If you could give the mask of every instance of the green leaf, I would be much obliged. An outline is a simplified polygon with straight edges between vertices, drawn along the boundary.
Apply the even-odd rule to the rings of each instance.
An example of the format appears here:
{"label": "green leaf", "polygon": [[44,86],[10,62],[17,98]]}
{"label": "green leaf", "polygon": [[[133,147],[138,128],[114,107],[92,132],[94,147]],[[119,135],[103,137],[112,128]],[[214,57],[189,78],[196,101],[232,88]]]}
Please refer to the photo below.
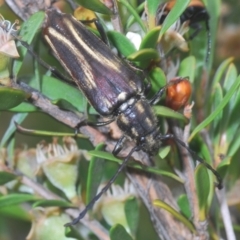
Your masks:
{"label": "green leaf", "polygon": [[161,147],[158,153],[158,155],[159,155],[161,159],[165,159],[167,155],[168,155],[171,149],[171,146],[163,146],[165,147]]}
{"label": "green leaf", "polygon": [[[134,61],[138,62],[139,60],[139,62],[144,61],[156,60],[157,61],[161,59],[159,59],[159,55],[157,51],[157,50],[151,48],[145,49],[147,48],[140,50],[135,52],[127,57],[130,61]],[[146,63],[149,64],[149,63],[150,62]]]}
{"label": "green leaf", "polygon": [[[135,21],[135,20],[134,16],[130,15],[126,23],[125,29],[126,29],[127,32],[131,26]],[[143,13],[145,3],[143,1],[138,7],[137,5],[137,10],[136,10],[139,15],[142,11]]]}
{"label": "green leaf", "polygon": [[228,155],[231,157],[231,161],[228,171],[228,182],[227,182],[229,187],[232,187],[235,183],[238,179],[239,181],[240,175],[240,170],[239,172],[240,167],[240,163],[239,159],[240,153],[240,149],[239,147],[236,151],[236,153],[232,156],[233,155]]}
{"label": "green leaf", "polygon": [[214,76],[214,78],[212,82],[212,86],[211,89],[214,89],[217,83],[220,82],[220,81],[222,78],[226,70],[230,64],[233,60],[232,56],[231,58],[229,58],[222,62],[222,63],[218,68]]}
{"label": "green leaf", "polygon": [[146,32],[146,28],[141,18],[137,12],[131,5],[129,2],[130,1],[122,0],[118,0],[118,2],[124,5],[132,16],[134,17],[136,21],[140,26],[144,32]]}
{"label": "green leaf", "polygon": [[[226,131],[230,125],[229,126],[229,121],[235,105],[237,96],[237,94],[236,96],[237,91],[231,98],[228,103],[223,112],[224,119],[223,117],[221,121],[220,132],[222,133]],[[231,89],[229,88],[233,85],[237,78],[237,71],[235,65],[231,63],[228,68],[224,81],[224,83],[223,87],[224,93],[226,93]],[[231,129],[235,131],[232,131],[228,132],[227,139],[229,143],[232,140],[233,134],[238,129],[234,128],[236,129]]]}
{"label": "green leaf", "polygon": [[204,3],[207,9],[209,16],[211,16],[211,18],[209,22],[210,27],[211,39],[211,45],[210,58],[208,64],[208,71],[210,72],[212,69],[212,62],[215,55],[215,52],[216,46],[215,46],[217,34],[219,22],[219,18],[221,9],[221,1],[217,0],[216,1],[212,1],[204,0]]}
{"label": "green leaf", "polygon": [[182,121],[186,124],[188,124],[189,120],[189,119],[184,116],[184,115],[169,108],[164,106],[155,106],[153,107],[156,114],[156,115],[164,117],[177,119]]}
{"label": "green leaf", "polygon": [[154,16],[156,15],[156,11],[159,5],[165,2],[164,0],[146,0],[147,7],[148,11],[149,14]]}
{"label": "green leaf", "polygon": [[12,118],[10,123],[7,129],[4,134],[0,143],[0,148],[4,146],[9,139],[10,139],[12,135],[16,130],[15,122],[19,124],[23,122],[22,121],[26,118],[28,114],[26,113],[17,113],[19,114],[15,114]]}
{"label": "green leaf", "polygon": [[155,49],[159,36],[160,31],[161,27],[159,26],[156,27],[152,29],[146,34],[142,40],[141,44],[139,49],[154,48]]}
{"label": "green leaf", "polygon": [[43,76],[42,83],[42,93],[47,96],[53,100],[62,99],[68,102],[73,106],[80,112],[84,112],[86,108],[87,104],[87,101],[85,97],[80,90],[75,87],[71,86],[68,84],[55,78],[47,76]]}
{"label": "green leaf", "polygon": [[7,206],[15,205],[18,204],[30,201],[35,201],[39,200],[39,198],[33,195],[27,194],[8,194],[10,195],[5,195],[0,197],[0,208]]}
{"label": "green leaf", "polygon": [[[89,164],[88,172],[86,196],[86,202],[88,203],[93,199],[97,192],[99,186],[101,182],[104,171],[105,162],[103,158],[99,157],[93,156],[90,161],[90,166]],[[104,145],[102,143],[95,148],[97,152],[98,151],[102,149]]]}
{"label": "green leaf", "polygon": [[[43,12],[38,12],[34,14],[25,22],[24,22],[21,28],[19,35],[22,41],[24,41],[28,43],[29,44],[31,43],[37,32],[38,32],[42,25],[43,21],[45,17],[45,13]],[[17,59],[14,61],[13,70],[14,75],[16,75],[17,76],[22,66],[23,60],[27,52],[27,49],[24,47],[20,47],[22,48],[18,48],[19,53],[21,57],[22,58]]]}
{"label": "green leaf", "polygon": [[71,137],[86,138],[88,137],[82,134],[78,133],[77,134],[72,132],[71,133],[65,132],[59,132],[43,131],[34,129],[30,129],[24,128],[18,124],[16,123],[17,130],[22,133],[27,134],[38,136],[42,136],[61,137],[67,137],[65,136]]}
{"label": "green leaf", "polygon": [[187,57],[181,61],[180,67],[179,69],[178,76],[184,77],[188,77],[190,82],[193,83],[195,75],[196,64],[196,60],[194,56],[191,56]]}
{"label": "green leaf", "polygon": [[73,226],[69,226],[65,228],[65,235],[66,237],[75,239],[80,240],[84,240],[80,235],[78,230],[74,227]]}
{"label": "green leaf", "polygon": [[97,0],[90,0],[92,1],[86,0],[77,0],[78,3],[82,6],[95,12],[101,13],[103,14],[110,15],[112,14],[109,8],[106,7],[101,1]]}
{"label": "green leaf", "polygon": [[41,206],[42,207],[56,207],[71,208],[75,206],[70,203],[66,201],[62,200],[53,200],[43,199],[45,200],[40,200],[35,202],[32,206],[34,208]]}
{"label": "green leaf", "polygon": [[182,215],[174,209],[171,206],[164,202],[160,200],[154,200],[153,203],[156,207],[162,208],[169,212],[170,213],[176,218],[180,221],[187,227],[190,228],[188,229],[194,233],[196,232],[196,231],[192,223]]}
{"label": "green leaf", "polygon": [[221,177],[224,178],[226,175],[228,171],[229,167],[231,163],[231,157],[226,156],[220,163],[217,167],[217,170]]}
{"label": "green leaf", "polygon": [[[183,180],[174,174],[170,172],[165,171],[153,168],[153,167],[139,165],[138,163],[132,162],[128,162],[130,163],[126,166],[131,167],[137,169],[143,170],[148,172],[150,173],[154,173],[159,175],[163,175],[172,178],[177,181],[181,183],[183,183]],[[90,155],[98,157],[103,158],[106,160],[110,160],[111,161],[116,162],[119,164],[123,163],[121,162],[123,161],[113,156],[111,153],[99,151],[94,150],[88,152]]]}
{"label": "green leaf", "polygon": [[[207,145],[201,138],[199,142],[200,149],[199,153],[202,157],[206,163],[210,164],[211,166],[212,162],[212,156],[208,146]],[[210,184],[209,188],[208,199],[208,204],[210,207],[210,203],[211,205],[215,190],[214,184]],[[212,174],[208,174],[209,178],[209,182],[213,183],[214,179],[215,176]]]}
{"label": "green leaf", "polygon": [[150,29],[153,29],[151,28],[155,27],[155,23],[156,13],[159,5],[160,5],[165,1],[161,0],[146,0],[146,8],[148,16],[148,24]]}
{"label": "green leaf", "polygon": [[188,198],[186,194],[183,194],[179,196],[177,200],[178,205],[183,215],[188,219],[189,219],[193,216],[192,215],[189,203]]}
{"label": "green leaf", "polygon": [[[206,29],[206,25],[204,22],[200,22],[202,23],[199,23],[202,29],[193,40],[189,42],[190,52],[189,54],[193,56],[196,59],[194,71],[195,71],[195,78],[198,79],[202,79],[203,70],[204,71],[206,71],[206,62],[208,56],[209,58],[208,47],[208,37]],[[201,81],[197,81],[199,82],[196,82],[197,88],[200,87],[201,87]],[[194,31],[194,29],[192,29],[189,31],[189,35],[191,35]]]}
{"label": "green leaf", "polygon": [[0,214],[3,219],[4,219],[4,215],[5,216],[17,219],[22,221],[26,221],[30,222],[31,221],[31,217],[27,210],[25,209],[21,206],[15,205],[10,205],[12,206],[8,206],[2,207],[0,209]]}
{"label": "green leaf", "polygon": [[21,103],[17,106],[13,108],[10,109],[10,111],[15,112],[23,112],[21,113],[25,112],[26,113],[31,112],[35,112],[39,109],[38,108],[31,104],[29,103],[23,102]]}
{"label": "green leaf", "polygon": [[199,220],[201,221],[205,221],[206,219],[206,214],[208,207],[208,198],[210,190],[210,181],[208,171],[204,165],[203,164],[199,164],[195,170],[195,179],[197,191],[199,206],[199,211],[200,209],[199,216]]}
{"label": "green leaf", "polygon": [[17,176],[11,173],[0,171],[0,185],[4,185],[4,184],[13,180],[17,178]]}
{"label": "green leaf", "polygon": [[133,240],[131,236],[128,234],[123,226],[119,224],[118,224],[114,226],[110,229],[110,239],[113,240]]}
{"label": "green leaf", "polygon": [[[63,104],[66,108],[66,106],[68,102],[68,107],[72,108],[67,110],[76,110],[80,112],[85,112],[87,106],[87,102],[86,98],[78,88],[74,86],[72,86],[67,83],[53,77],[44,75],[41,80],[41,93],[47,96],[51,99],[53,103],[58,103]],[[35,82],[33,78],[29,83],[29,86],[36,89],[38,87],[36,81]],[[65,102],[65,104],[62,103]],[[63,100],[65,101],[60,101]]]}
{"label": "green leaf", "polygon": [[169,29],[172,24],[176,22],[176,21],[181,15],[187,7],[189,5],[190,1],[191,0],[187,0],[183,1],[176,1],[175,5],[173,7],[167,16],[162,26],[160,33],[160,39],[164,33]]}
{"label": "green leaf", "polygon": [[[211,107],[209,110],[210,113],[220,105],[223,99],[223,92],[220,84],[219,83],[215,85],[215,87],[214,91],[211,95]],[[210,130],[211,136],[213,136],[214,142],[216,144],[218,144],[221,136],[222,132],[221,133],[219,129],[220,127],[220,123],[222,119],[223,114],[221,111],[214,119],[212,124],[212,128]]]}
{"label": "green leaf", "polygon": [[228,149],[227,156],[232,156],[236,154],[236,153],[240,148],[240,138],[238,137],[240,133],[240,129],[238,129],[233,136],[233,140],[229,143],[229,147]]}
{"label": "green leaf", "polygon": [[158,92],[160,88],[164,87],[167,83],[166,77],[164,72],[161,68],[157,67],[154,67],[151,71],[150,70],[149,77],[151,84],[151,94],[153,95]]}
{"label": "green leaf", "polygon": [[240,78],[239,76],[231,87],[230,89],[224,97],[222,102],[221,103],[206,119],[196,127],[190,136],[188,140],[189,141],[191,141],[194,136],[203,129],[211,123],[215,118],[223,109],[229,101],[235,92],[238,87],[239,87],[240,83]]}
{"label": "green leaf", "polygon": [[121,54],[122,55],[126,57],[132,54],[136,51],[136,49],[133,43],[124,35],[116,31],[108,31],[107,34],[108,38],[112,44],[116,47]]}
{"label": "green leaf", "polygon": [[1,53],[0,56],[0,84],[3,85],[7,85],[7,83],[10,83],[10,73],[9,69],[10,61],[9,63],[10,58],[7,56]]}
{"label": "green leaf", "polygon": [[75,107],[69,102],[64,99],[53,99],[55,100],[51,101],[51,103],[58,106],[62,109],[70,111],[76,111]]}
{"label": "green leaf", "polygon": [[134,236],[135,234],[138,226],[139,212],[139,206],[136,198],[134,197],[130,198],[126,200],[124,208],[125,208],[125,213],[128,225],[131,231],[131,234],[132,232]]}
{"label": "green leaf", "polygon": [[17,89],[15,89],[7,87],[0,87],[0,111],[5,110],[7,110],[11,108],[15,107],[21,103],[27,98],[31,96],[30,95],[21,90]]}
{"label": "green leaf", "polygon": [[58,137],[74,137],[83,138],[87,138],[86,136],[80,133],[76,133],[78,134],[71,132],[72,133],[66,132],[56,132],[44,131],[33,129],[31,129],[25,128],[21,126],[16,123],[17,130],[22,133],[31,135],[36,136],[48,136],[53,137],[51,136]]}

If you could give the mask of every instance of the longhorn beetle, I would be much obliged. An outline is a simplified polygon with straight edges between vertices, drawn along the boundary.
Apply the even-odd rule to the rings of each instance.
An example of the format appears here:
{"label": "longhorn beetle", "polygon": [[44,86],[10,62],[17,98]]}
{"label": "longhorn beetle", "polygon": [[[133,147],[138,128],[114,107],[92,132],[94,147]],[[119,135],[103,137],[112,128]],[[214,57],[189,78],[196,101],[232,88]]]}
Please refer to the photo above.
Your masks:
{"label": "longhorn beetle", "polygon": [[101,191],[95,196],[81,213],[71,222],[64,225],[67,226],[76,224],[87,212],[101,196],[105,192],[106,192],[126,165],[133,152],[142,150],[148,153],[154,153],[159,149],[163,141],[167,139],[173,139],[180,145],[184,147],[195,157],[214,173],[218,180],[218,188],[222,187],[221,178],[217,172],[200,158],[183,142],[171,134],[161,135],[157,118],[151,106],[159,101],[166,88],[164,87],[158,91],[156,95],[150,100],[145,98],[144,91],[143,77],[137,74],[129,64],[112,53],[108,46],[92,33],[84,27],[85,26],[70,15],[61,13],[54,9],[49,9],[46,13],[46,18],[43,27],[43,36],[60,62],[74,80],[78,87],[85,95],[88,100],[99,114],[110,119],[106,124],[116,120],[118,126],[124,134],[117,143],[113,151],[115,155],[121,151],[125,138],[130,139],[135,142],[136,146],[131,150],[115,174]]}

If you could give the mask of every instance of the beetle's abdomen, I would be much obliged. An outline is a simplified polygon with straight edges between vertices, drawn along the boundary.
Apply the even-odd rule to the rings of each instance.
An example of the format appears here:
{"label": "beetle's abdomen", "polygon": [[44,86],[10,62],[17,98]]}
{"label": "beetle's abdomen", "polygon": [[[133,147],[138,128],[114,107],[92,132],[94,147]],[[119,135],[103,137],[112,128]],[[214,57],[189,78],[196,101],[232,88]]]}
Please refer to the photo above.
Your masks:
{"label": "beetle's abdomen", "polygon": [[159,131],[158,122],[152,108],[145,98],[136,99],[138,98],[133,98],[128,101],[129,104],[125,106],[122,106],[122,112],[118,115],[117,119],[117,123],[119,127],[127,137],[129,137],[136,142],[137,145],[141,145],[144,151],[149,152],[155,151],[159,148],[160,142],[156,141],[156,137],[160,135]]}

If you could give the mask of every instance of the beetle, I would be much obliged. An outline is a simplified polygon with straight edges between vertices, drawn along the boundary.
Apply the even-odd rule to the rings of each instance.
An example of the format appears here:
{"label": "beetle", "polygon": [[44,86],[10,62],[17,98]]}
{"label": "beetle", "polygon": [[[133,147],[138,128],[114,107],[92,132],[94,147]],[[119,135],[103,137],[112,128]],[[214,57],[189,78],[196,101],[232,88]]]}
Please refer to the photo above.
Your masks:
{"label": "beetle", "polygon": [[[72,78],[91,104],[100,115],[109,118],[106,124],[116,120],[117,125],[124,134],[118,141],[113,151],[114,155],[118,154],[123,147],[123,143],[127,139],[134,141],[136,146],[133,147],[115,174],[101,191],[95,196],[81,213],[71,222],[66,224],[65,226],[76,224],[87,212],[100,197],[103,193],[107,191],[118,175],[123,170],[127,163],[133,152],[142,150],[148,153],[154,154],[161,146],[163,141],[169,139],[175,139],[176,142],[187,149],[194,157],[197,157],[196,153],[186,146],[186,144],[171,134],[161,134],[157,118],[151,106],[157,103],[165,91],[168,85],[160,89],[152,99],[148,100],[144,94],[145,88],[143,82],[144,76],[137,74],[135,70],[125,61],[121,59],[112,52],[107,45],[91,32],[87,30],[85,26],[70,15],[62,13],[54,9],[50,9],[46,11],[46,18],[43,27],[43,35],[46,41],[59,61]],[[204,163],[216,176],[219,182],[218,187],[221,188],[221,179],[218,173],[202,159],[198,157],[199,161]],[[103,122],[98,125],[103,125]]]}
{"label": "beetle", "polygon": [[[194,29],[194,32],[190,35],[189,40],[190,40],[197,36],[197,35],[202,28],[200,22],[205,22],[207,32],[208,36],[207,35],[208,40],[207,55],[206,60],[207,62],[210,53],[211,45],[211,38],[209,22],[210,16],[202,1],[200,0],[191,0],[188,6],[184,12],[182,14],[179,19],[181,24],[185,23],[186,22],[190,28]],[[171,0],[166,3],[160,4],[157,10],[156,15],[156,25],[162,25],[164,21],[168,14],[175,4],[177,0]]]}

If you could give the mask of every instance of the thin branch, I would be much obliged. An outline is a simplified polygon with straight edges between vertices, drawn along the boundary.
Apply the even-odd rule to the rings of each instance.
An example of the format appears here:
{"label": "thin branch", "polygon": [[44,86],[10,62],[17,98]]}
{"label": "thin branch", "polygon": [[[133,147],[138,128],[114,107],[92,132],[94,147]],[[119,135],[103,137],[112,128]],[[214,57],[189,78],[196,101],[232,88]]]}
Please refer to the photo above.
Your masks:
{"label": "thin branch", "polygon": [[221,189],[221,191],[217,189],[216,188],[216,193],[218,201],[220,205],[220,207],[221,215],[223,216],[222,219],[224,225],[225,231],[227,238],[227,240],[236,240],[236,237],[233,228],[233,226],[229,209],[227,202],[226,197],[225,189]]}
{"label": "thin branch", "polygon": [[27,20],[30,16],[39,11],[47,9],[49,7],[50,7],[52,1],[44,0],[5,0],[5,1],[8,5],[15,13],[17,15],[23,20]]}
{"label": "thin branch", "polygon": [[113,15],[111,17],[111,21],[113,25],[114,29],[115,30],[121,33],[123,32],[123,29],[121,19],[119,18],[118,7],[117,2],[116,0],[112,0],[112,9]]}
{"label": "thin branch", "polygon": [[[193,220],[195,226],[198,231],[202,232],[202,230],[199,221],[199,211],[198,198],[196,192],[195,180],[194,175],[194,169],[193,165],[192,160],[189,153],[186,148],[184,148],[178,144],[177,143],[178,146],[182,161],[183,165],[183,173],[185,182],[184,185],[187,195],[189,202]],[[174,121],[170,121],[169,120],[172,131],[177,138],[182,139],[181,136],[185,137],[183,138],[184,142],[187,143],[188,135],[190,126],[185,126],[184,132],[180,129]],[[189,124],[187,125],[190,125],[190,121]]]}

